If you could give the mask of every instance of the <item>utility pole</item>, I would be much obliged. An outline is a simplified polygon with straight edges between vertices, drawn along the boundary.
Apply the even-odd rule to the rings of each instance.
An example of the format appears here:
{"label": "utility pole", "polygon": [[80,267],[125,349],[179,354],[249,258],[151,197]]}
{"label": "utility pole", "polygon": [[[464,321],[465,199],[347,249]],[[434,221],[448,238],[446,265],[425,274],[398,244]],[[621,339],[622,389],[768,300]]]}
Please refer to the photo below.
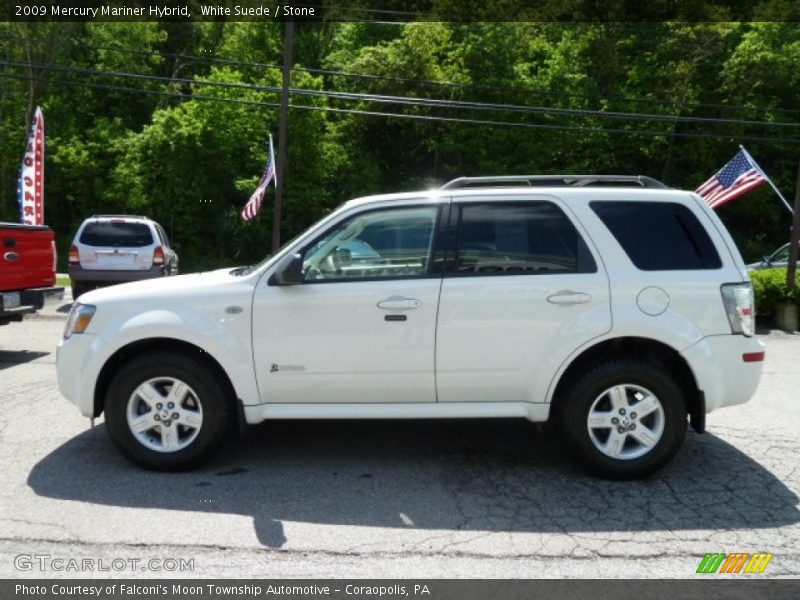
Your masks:
{"label": "utility pole", "polygon": [[800,240],[800,164],[799,166],[796,187],[792,228],[791,233],[787,273],[787,286],[790,292],[794,290],[796,286],[796,269],[798,257],[798,243]]}
{"label": "utility pole", "polygon": [[286,20],[285,25],[283,60],[283,72],[282,93],[280,107],[278,153],[276,168],[276,193],[273,208],[272,240],[271,245],[273,255],[280,248],[282,207],[283,201],[284,179],[286,160],[287,126],[290,82],[293,57],[293,20]]}

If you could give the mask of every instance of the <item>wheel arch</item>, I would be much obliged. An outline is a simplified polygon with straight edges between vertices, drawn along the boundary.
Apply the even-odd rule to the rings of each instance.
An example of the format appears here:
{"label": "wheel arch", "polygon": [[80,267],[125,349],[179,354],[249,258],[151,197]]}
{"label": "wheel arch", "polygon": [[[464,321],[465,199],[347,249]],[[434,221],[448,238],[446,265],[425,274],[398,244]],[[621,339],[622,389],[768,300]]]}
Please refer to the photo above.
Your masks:
{"label": "wheel arch", "polygon": [[140,354],[153,351],[177,353],[200,362],[216,377],[225,390],[227,400],[233,403],[231,407],[240,417],[243,412],[234,387],[228,375],[220,363],[209,353],[203,349],[189,342],[172,338],[148,338],[129,343],[115,351],[104,364],[96,380],[93,399],[93,416],[97,417],[102,414],[108,389],[114,376],[127,361]]}
{"label": "wheel arch", "polygon": [[692,426],[698,433],[705,430],[705,398],[688,363],[680,353],[672,347],[662,342],[649,338],[627,336],[604,340],[584,350],[572,359],[568,366],[560,375],[551,395],[551,414],[557,414],[560,402],[569,384],[577,378],[580,373],[599,363],[624,358],[644,359],[662,365],[677,376],[676,380],[684,393]]}

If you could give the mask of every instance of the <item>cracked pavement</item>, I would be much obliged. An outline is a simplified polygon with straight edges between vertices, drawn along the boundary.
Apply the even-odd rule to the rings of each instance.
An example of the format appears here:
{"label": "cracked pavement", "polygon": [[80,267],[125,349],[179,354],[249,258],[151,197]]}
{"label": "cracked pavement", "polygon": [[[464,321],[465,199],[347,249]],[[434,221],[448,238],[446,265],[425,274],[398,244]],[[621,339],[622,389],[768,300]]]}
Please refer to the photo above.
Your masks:
{"label": "cracked pavement", "polygon": [[644,481],[612,482],[589,478],[565,456],[556,436],[545,428],[515,420],[275,422],[254,427],[247,438],[230,442],[218,457],[199,470],[181,474],[149,473],[130,465],[111,446],[101,419],[94,429],[57,392],[54,349],[64,325],[64,313],[55,312],[0,328],[0,474],[0,577],[162,577],[180,574],[161,571],[64,572],[15,569],[14,556],[40,553],[63,558],[125,559],[178,558],[194,560],[193,577],[691,577],[705,552],[773,552],[766,575],[783,578],[800,576],[800,473],[798,469],[800,418],[800,336],[768,334],[765,374],[756,397],[748,404],[711,413],[704,436],[689,431],[683,449],[666,469]]}

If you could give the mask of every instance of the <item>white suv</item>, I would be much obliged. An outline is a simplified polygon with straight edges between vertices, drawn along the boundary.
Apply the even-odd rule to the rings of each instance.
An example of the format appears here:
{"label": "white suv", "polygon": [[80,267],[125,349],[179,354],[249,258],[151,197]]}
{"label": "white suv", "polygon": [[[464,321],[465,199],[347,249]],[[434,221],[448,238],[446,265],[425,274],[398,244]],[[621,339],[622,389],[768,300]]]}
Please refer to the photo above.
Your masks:
{"label": "white suv", "polygon": [[127,215],[95,215],[85,220],[77,231],[70,250],[68,268],[74,300],[93,287],[178,274],[178,255],[172,247],[165,231],[158,223],[146,217]]}
{"label": "white suv", "polygon": [[689,420],[696,431],[703,431],[706,412],[747,401],[754,393],[762,371],[765,347],[754,335],[753,295],[741,255],[719,219],[698,196],[640,176],[461,178],[436,191],[367,197],[346,203],[260,265],[133,284],[88,293],[72,308],[57,358],[60,390],[87,418],[104,414],[111,439],[128,458],[145,467],[166,470],[187,468],[210,456],[232,423],[257,423],[269,419],[451,418],[521,417],[536,422],[554,420],[574,454],[594,473],[615,478],[641,477],[663,466],[679,450]]}

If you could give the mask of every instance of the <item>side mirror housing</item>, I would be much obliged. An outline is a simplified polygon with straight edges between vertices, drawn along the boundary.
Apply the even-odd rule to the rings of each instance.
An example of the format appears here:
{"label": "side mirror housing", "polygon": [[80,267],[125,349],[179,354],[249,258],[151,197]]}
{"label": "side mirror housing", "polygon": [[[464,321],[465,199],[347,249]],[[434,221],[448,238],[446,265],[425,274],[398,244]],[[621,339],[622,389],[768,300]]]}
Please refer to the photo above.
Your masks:
{"label": "side mirror housing", "polygon": [[302,284],[304,282],[303,265],[303,259],[302,254],[298,253],[290,255],[283,259],[269,280],[269,285],[281,285],[281,286]]}

